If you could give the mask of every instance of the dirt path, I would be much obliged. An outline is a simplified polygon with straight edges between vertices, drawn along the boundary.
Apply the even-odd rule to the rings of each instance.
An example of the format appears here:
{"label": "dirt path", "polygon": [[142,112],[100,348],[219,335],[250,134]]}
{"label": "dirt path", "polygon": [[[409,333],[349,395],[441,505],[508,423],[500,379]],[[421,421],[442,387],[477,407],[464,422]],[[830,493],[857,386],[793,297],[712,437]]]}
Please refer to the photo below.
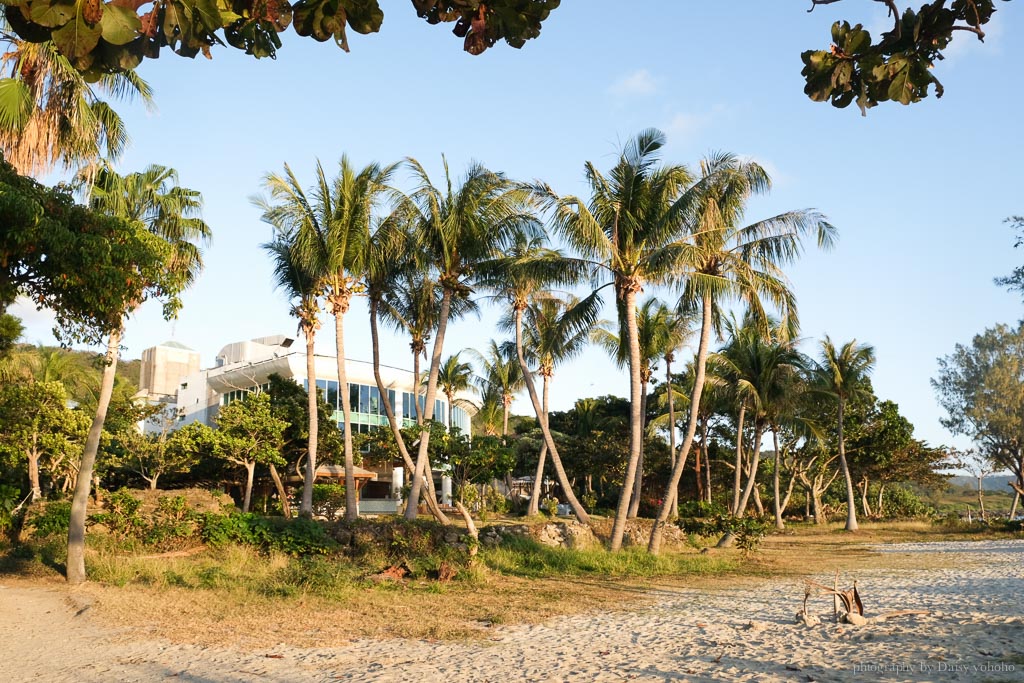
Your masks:
{"label": "dirt path", "polygon": [[899,609],[923,609],[931,613],[857,627],[831,624],[831,600],[816,596],[809,605],[824,623],[811,628],[793,623],[803,597],[802,583],[789,578],[728,590],[666,589],[652,606],[623,612],[587,614],[556,619],[537,626],[496,627],[491,641],[473,644],[391,640],[360,640],[343,647],[303,649],[283,645],[255,652],[170,643],[112,628],[93,617],[87,596],[70,591],[0,583],[0,681],[181,681],[226,683],[236,681],[619,681],[623,680],[764,681],[1024,681],[1024,626],[1020,597],[1024,592],[1024,541],[896,545],[885,552],[924,554],[942,552],[952,567],[923,570],[869,570],[857,575],[868,615]]}

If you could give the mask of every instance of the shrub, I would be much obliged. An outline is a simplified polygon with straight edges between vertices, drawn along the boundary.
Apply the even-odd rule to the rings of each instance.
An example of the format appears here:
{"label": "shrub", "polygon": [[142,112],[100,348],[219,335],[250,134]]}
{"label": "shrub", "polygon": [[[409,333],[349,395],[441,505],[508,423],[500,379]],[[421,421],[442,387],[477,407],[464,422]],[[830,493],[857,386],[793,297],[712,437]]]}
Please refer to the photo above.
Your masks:
{"label": "shrub", "polygon": [[596,493],[589,491],[582,494],[580,501],[584,508],[590,513],[594,513],[598,500]]}
{"label": "shrub", "polygon": [[756,518],[736,518],[726,515],[717,515],[709,518],[680,518],[676,523],[684,532],[703,537],[719,536],[729,533],[733,534],[737,547],[749,554],[757,549],[761,541],[771,528],[768,523]]}
{"label": "shrub", "polygon": [[925,504],[915,492],[904,486],[892,486],[885,491],[884,508],[886,516],[900,518],[913,518],[930,516],[935,514],[935,510]]}
{"label": "shrub", "polygon": [[60,536],[68,534],[71,505],[71,501],[52,501],[39,505],[30,514],[26,524],[34,528],[33,537],[43,539],[55,536]]}
{"label": "shrub", "polygon": [[313,511],[315,515],[320,516],[332,521],[338,518],[339,512],[343,511],[346,503],[346,497],[345,486],[341,484],[314,484],[312,495]]}
{"label": "shrub", "polygon": [[13,526],[14,520],[14,511],[18,506],[20,495],[20,490],[14,487],[0,484],[0,534],[4,533]]}
{"label": "shrub", "polygon": [[128,490],[123,488],[108,495],[104,503],[104,512],[91,515],[91,521],[102,524],[116,537],[122,540],[140,535],[144,529],[144,524],[138,513],[141,503],[139,499],[132,496]]}
{"label": "shrub", "polygon": [[489,486],[485,488],[484,497],[483,509],[500,514],[504,514],[508,512],[509,508],[509,501],[507,497],[499,491],[496,487]]}
{"label": "shrub", "polygon": [[558,504],[558,500],[553,497],[546,497],[540,501],[539,508],[549,516],[553,518],[557,516]]}
{"label": "shrub", "polygon": [[681,503],[678,507],[678,516],[690,518],[697,517],[715,517],[727,515],[727,509],[720,503],[714,502],[710,503],[706,501],[687,500]]}

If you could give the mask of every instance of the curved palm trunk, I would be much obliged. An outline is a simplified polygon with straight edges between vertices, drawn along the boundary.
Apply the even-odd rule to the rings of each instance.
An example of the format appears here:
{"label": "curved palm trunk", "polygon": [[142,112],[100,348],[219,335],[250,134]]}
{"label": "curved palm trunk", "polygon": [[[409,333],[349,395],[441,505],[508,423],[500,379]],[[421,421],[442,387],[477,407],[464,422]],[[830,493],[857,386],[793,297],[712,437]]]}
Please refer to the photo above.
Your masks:
{"label": "curved palm trunk", "polygon": [[739,516],[738,512],[742,485],[743,442],[743,434],[746,405],[742,404],[739,411],[738,420],[736,450],[733,489],[733,497],[730,512],[734,517]]}
{"label": "curved palm trunk", "polygon": [[781,463],[776,429],[773,425],[772,429],[774,450],[773,499],[773,508],[775,519],[776,528],[780,530],[785,528],[782,516],[782,511],[784,507],[780,498],[780,465]]}
{"label": "curved palm trunk", "polygon": [[621,548],[636,474],[641,454],[642,438],[641,385],[641,362],[636,315],[636,292],[628,287],[624,294],[624,312],[626,316],[626,329],[629,354],[630,392],[630,451],[619,501],[611,533],[610,548],[614,552]]}
{"label": "curved palm trunk", "polygon": [[703,435],[702,440],[705,445],[705,468],[704,466],[705,480],[706,502],[711,503],[712,501],[712,494],[711,469],[710,465],[709,452],[707,448],[708,438],[708,429],[707,418],[703,425]]}
{"label": "curved palm trunk", "polygon": [[122,330],[111,332],[105,357],[106,364],[103,370],[96,412],[86,440],[77,476],[70,515],[69,526],[66,570],[68,583],[75,585],[84,582],[87,578],[84,560],[85,528],[88,501],[93,475],[93,470],[107,411],[112,395]]}
{"label": "curved palm trunk", "polygon": [[510,412],[510,402],[503,396],[503,415],[502,436],[502,444],[506,445],[507,440],[509,416]]}
{"label": "curved palm trunk", "polygon": [[[672,385],[671,364],[672,360],[670,355],[665,357],[666,369],[666,384],[668,395],[670,460],[671,467],[674,468],[677,456],[676,451],[676,428],[674,408],[674,399]],[[668,501],[670,513],[670,518],[674,519],[678,513],[678,486],[670,489]]]}
{"label": "curved palm trunk", "polygon": [[318,423],[318,409],[316,387],[316,374],[314,349],[315,337],[315,331],[308,327],[304,330],[306,338],[306,370],[308,390],[307,395],[307,407],[309,418],[309,424],[307,450],[307,464],[304,476],[303,489],[299,512],[300,516],[308,518],[312,517],[312,495],[317,463]]}
{"label": "curved palm trunk", "polygon": [[344,303],[334,309],[336,338],[337,370],[344,425],[343,435],[345,476],[345,493],[346,505],[345,518],[351,522],[359,517],[357,494],[354,473],[354,466],[350,393],[348,389],[347,374],[344,339],[344,313],[347,308],[347,298]]}
{"label": "curved palm trunk", "polygon": [[413,366],[414,384],[413,382],[414,392],[414,410],[416,417],[416,421],[417,425],[422,425],[424,420],[423,414],[423,410],[420,405],[419,401],[421,388],[420,355],[418,351],[414,350],[413,353],[414,359]]}
{"label": "curved palm trunk", "polygon": [[838,428],[839,454],[840,464],[846,487],[848,514],[845,529],[847,531],[854,532],[859,529],[856,517],[856,512],[854,490],[853,484],[845,453],[844,426],[845,400],[840,396],[838,410]]}
{"label": "curved palm trunk", "polygon": [[[433,419],[434,404],[437,388],[439,370],[445,335],[450,311],[452,294],[450,289],[445,288],[441,303],[438,328],[434,343],[428,380],[427,392],[425,398],[425,419]],[[430,430],[424,430],[421,435],[410,495],[410,502],[407,506],[404,517],[409,520],[415,520],[418,513],[417,502],[424,487],[424,478],[432,478],[428,462],[428,451],[430,434]]]}
{"label": "curved palm trunk", "polygon": [[542,430],[545,444],[548,449],[559,483],[562,488],[568,502],[579,522],[589,525],[589,517],[584,509],[574,494],[550,432],[546,414],[538,397],[532,374],[525,359],[522,338],[522,311],[518,306],[515,310],[515,327],[517,356],[523,375],[523,379]]}
{"label": "curved palm trunk", "polygon": [[646,433],[646,421],[648,394],[648,387],[647,382],[642,381],[641,396],[641,431],[642,435],[640,445],[640,455],[638,460],[636,477],[634,483],[632,498],[629,507],[628,518],[632,519],[638,516],[640,502],[642,490],[644,467],[644,437]]}
{"label": "curved palm trunk", "polygon": [[763,426],[759,421],[755,421],[755,431],[753,449],[751,456],[751,464],[746,485],[745,485],[736,513],[735,517],[742,517],[745,513],[746,508],[751,496],[751,494],[755,492],[756,480],[760,462],[760,453],[761,441],[763,434]]}
{"label": "curved palm trunk", "polygon": [[[375,297],[370,298],[370,321],[373,369],[375,381],[383,403],[390,428],[394,437],[407,472],[412,473],[414,469],[414,465],[403,436],[401,432],[401,428],[389,399],[387,390],[383,383],[380,371],[380,359],[378,317],[378,303]],[[423,497],[431,513],[438,521],[445,524],[449,523],[448,519],[440,509],[434,496],[428,495]],[[418,395],[414,400],[418,404]]]}
{"label": "curved palm trunk", "polygon": [[[531,496],[527,512],[527,516],[534,516],[539,514],[539,502],[542,489],[545,463],[547,452],[547,445],[546,440],[542,443],[540,452],[533,485],[531,492]],[[543,413],[546,422],[549,410],[549,376],[543,375]]]}
{"label": "curved palm trunk", "polygon": [[291,516],[291,512],[290,503],[280,475],[276,467],[273,463],[269,463],[269,468],[270,474],[282,505],[282,510],[283,516],[288,520]]}
{"label": "curved palm trunk", "polygon": [[702,325],[695,365],[695,378],[688,418],[687,430],[667,488],[663,503],[653,524],[648,546],[649,553],[656,554],[660,551],[664,526],[670,515],[669,502],[672,491],[678,490],[679,482],[694,440],[705,378],[706,363],[709,349],[712,321],[712,297],[705,295],[702,302]]}

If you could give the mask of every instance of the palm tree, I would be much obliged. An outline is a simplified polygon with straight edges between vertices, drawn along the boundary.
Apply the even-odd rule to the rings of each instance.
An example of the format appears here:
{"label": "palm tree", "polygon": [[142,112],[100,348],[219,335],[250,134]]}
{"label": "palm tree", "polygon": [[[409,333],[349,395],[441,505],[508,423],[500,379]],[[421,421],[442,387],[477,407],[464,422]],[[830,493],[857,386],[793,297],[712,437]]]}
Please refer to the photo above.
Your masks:
{"label": "palm tree", "polygon": [[[646,421],[648,398],[648,388],[658,360],[664,356],[670,344],[674,342],[669,336],[672,315],[668,308],[655,297],[649,297],[636,312],[637,337],[640,352],[641,412],[641,425],[644,435],[647,429]],[[615,334],[607,323],[594,329],[594,340],[605,349],[621,369],[628,362],[629,350],[625,342],[626,337],[621,329]],[[642,440],[627,518],[635,518],[638,513],[643,481],[644,449]],[[618,320],[622,323],[624,316],[620,315]],[[672,439],[674,444],[674,433]]]}
{"label": "palm tree", "polygon": [[[202,268],[201,245],[210,242],[211,229],[200,217],[202,202],[199,192],[178,186],[178,174],[172,169],[152,164],[141,172],[120,176],[108,164],[104,164],[93,177],[89,190],[91,209],[143,226],[151,233],[168,244],[166,271],[181,289],[190,286]],[[67,575],[69,583],[79,583],[85,580],[84,541],[87,504],[93,477],[93,468],[108,407],[112,395],[122,328],[110,331],[95,416],[88,435],[77,477],[70,518],[67,566]]]}
{"label": "palm tree", "polygon": [[[307,442],[307,460],[304,476],[303,494],[300,503],[300,516],[312,517],[312,496],[317,462],[319,419],[316,390],[315,337],[320,327],[319,278],[306,269],[306,264],[295,254],[295,232],[277,232],[272,241],[261,245],[271,258],[273,266],[273,279],[276,287],[284,292],[288,300],[292,304],[291,313],[298,321],[298,327],[306,342],[307,408],[309,423]],[[264,205],[264,217],[270,206]]]}
{"label": "palm tree", "polygon": [[[344,317],[357,290],[361,288],[366,269],[373,211],[386,191],[394,168],[372,163],[357,172],[346,155],[340,159],[338,175],[332,181],[328,179],[321,164],[317,163],[315,188],[309,198],[286,164],[284,176],[269,174],[264,182],[275,204],[268,216],[278,230],[296,232],[294,247],[299,259],[307,263],[309,271],[320,274],[326,304],[335,320],[337,370],[344,425],[344,446],[346,505],[346,519],[353,520],[358,517],[358,504],[355,486],[350,396],[348,391],[344,339]],[[310,386],[313,391],[315,377],[310,377]]]}
{"label": "palm tree", "polygon": [[437,385],[448,400],[448,410],[447,423],[449,434],[454,430],[454,408],[459,404],[466,404],[466,400],[456,398],[456,394],[470,390],[474,383],[474,373],[471,365],[460,360],[461,352],[448,357],[441,365],[438,374]]}
{"label": "palm tree", "polygon": [[[543,438],[541,453],[528,514],[536,514],[539,509],[539,493],[542,482],[545,455],[549,452],[560,485],[568,503],[579,521],[585,524],[589,523],[589,517],[573,492],[547,422],[547,410],[538,393],[527,357],[527,340],[524,334],[524,315],[534,301],[542,301],[552,296],[543,288],[555,285],[571,285],[581,280],[588,271],[587,267],[574,260],[566,259],[561,252],[547,248],[545,236],[518,233],[501,256],[479,264],[478,271],[480,285],[493,293],[493,298],[503,300],[510,308],[500,326],[513,332],[515,353]],[[596,294],[590,296],[588,305],[579,308],[576,317],[585,322],[579,314],[596,309],[600,302]],[[594,319],[584,324],[587,329],[594,324]]]}
{"label": "palm tree", "polygon": [[[579,355],[588,343],[599,312],[600,300],[596,297],[589,297],[582,300],[572,297],[563,300],[550,295],[542,297],[539,292],[534,302],[529,305],[524,313],[526,324],[523,348],[525,359],[537,364],[537,372],[542,376],[542,409],[545,427],[548,419],[550,386],[556,366]],[[540,494],[542,490],[545,460],[549,447],[545,440],[540,452],[527,514],[534,515],[539,513]],[[552,449],[552,460],[557,469],[561,469],[560,461],[555,462],[555,453]]]}
{"label": "palm tree", "polygon": [[[741,228],[747,202],[752,195],[769,191],[771,184],[769,176],[760,165],[726,154],[717,154],[702,161],[700,178],[677,203],[689,227],[691,250],[686,255],[683,290],[678,307],[681,311],[699,309],[701,313],[701,334],[695,361],[695,382],[689,408],[688,425],[664,500],[669,501],[669,493],[677,487],[693,442],[705,378],[710,338],[717,307],[728,300],[742,300],[763,329],[767,328],[766,302],[777,310],[787,331],[796,329],[797,314],[795,301],[781,268],[800,256],[804,236],[815,235],[819,247],[828,248],[835,240],[835,229],[818,213],[810,210],[790,211]],[[664,502],[652,529],[649,550],[655,553],[660,549],[662,528],[671,511]]]}
{"label": "palm tree", "polygon": [[851,340],[838,349],[827,335],[821,343],[821,356],[814,370],[814,376],[818,391],[836,399],[838,403],[838,414],[837,423],[840,467],[845,481],[847,500],[847,519],[845,530],[855,533],[858,529],[853,483],[846,457],[844,433],[844,414],[847,403],[852,398],[868,390],[866,381],[875,364],[875,355],[873,347]]}
{"label": "palm tree", "polygon": [[[442,292],[425,398],[425,419],[432,418],[445,335],[452,310],[452,301],[469,297],[473,290],[474,270],[478,264],[501,253],[516,233],[533,227],[533,217],[524,212],[526,193],[499,173],[492,172],[478,164],[472,164],[461,184],[456,187],[445,162],[445,182],[442,190],[434,186],[424,168],[415,159],[408,159],[418,186],[410,197],[409,206],[415,213],[415,250],[434,271]],[[411,501],[418,500],[427,473],[426,467],[430,433],[425,430],[421,437],[412,480]],[[415,519],[417,512],[416,505],[408,505],[405,515],[407,519]]]}
{"label": "palm tree", "polygon": [[679,274],[694,249],[685,239],[683,216],[678,201],[691,180],[690,172],[683,166],[658,166],[658,156],[666,137],[659,131],[650,129],[642,132],[626,144],[607,178],[589,161],[584,168],[591,195],[587,202],[573,196],[560,197],[546,186],[538,186],[537,191],[552,212],[554,229],[584,261],[611,280],[604,286],[613,285],[626,343],[630,380],[631,417],[630,450],[623,486],[611,535],[610,549],[618,550],[621,546],[643,439],[641,380],[642,363],[636,317],[636,298],[645,285],[671,283]]}
{"label": "palm tree", "polygon": [[[474,350],[470,351],[480,363],[483,370],[480,386],[481,396],[486,398],[492,390],[498,398],[502,407],[502,418],[501,437],[506,440],[508,432],[508,421],[511,406],[515,396],[524,386],[522,371],[517,361],[505,349],[492,339],[489,343],[486,356]],[[482,406],[487,404],[487,400],[482,400]]]}
{"label": "palm tree", "polygon": [[101,157],[116,160],[127,146],[129,139],[122,119],[102,97],[106,95],[123,101],[138,97],[148,108],[153,106],[153,94],[149,85],[132,70],[103,75],[95,84],[90,84],[50,42],[32,43],[13,38],[4,20],[2,28],[11,47],[0,59],[8,77],[0,80],[3,96],[0,100],[0,146],[6,159],[22,174],[42,176],[58,166],[72,168],[91,164]]}

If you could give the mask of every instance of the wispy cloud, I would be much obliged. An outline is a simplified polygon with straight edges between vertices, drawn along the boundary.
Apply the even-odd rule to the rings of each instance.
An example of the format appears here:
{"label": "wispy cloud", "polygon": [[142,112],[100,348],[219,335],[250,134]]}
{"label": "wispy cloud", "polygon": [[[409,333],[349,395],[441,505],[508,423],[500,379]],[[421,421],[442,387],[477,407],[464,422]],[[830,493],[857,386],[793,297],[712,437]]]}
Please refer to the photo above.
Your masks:
{"label": "wispy cloud", "polygon": [[617,80],[609,87],[608,92],[614,96],[624,98],[629,97],[650,95],[658,91],[658,85],[657,81],[647,69],[639,69]]}

